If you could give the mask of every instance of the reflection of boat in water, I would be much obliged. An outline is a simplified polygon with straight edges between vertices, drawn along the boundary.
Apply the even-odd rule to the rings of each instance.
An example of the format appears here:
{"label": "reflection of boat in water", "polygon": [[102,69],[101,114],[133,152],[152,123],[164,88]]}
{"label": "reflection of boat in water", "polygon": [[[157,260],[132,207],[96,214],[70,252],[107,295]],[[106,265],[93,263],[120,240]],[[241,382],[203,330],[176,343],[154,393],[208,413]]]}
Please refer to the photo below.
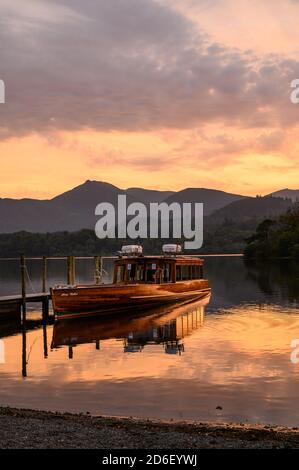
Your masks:
{"label": "reflection of boat in water", "polygon": [[124,352],[140,352],[147,344],[160,344],[164,346],[166,353],[171,354],[181,353],[184,349],[182,339],[189,335],[203,324],[204,312],[204,307],[209,301],[211,295],[207,295],[204,299],[181,306],[173,307],[165,307],[146,313],[139,312],[132,313],[128,316],[116,316],[103,318],[75,319],[71,321],[58,319],[54,325],[52,343],[51,348],[57,348],[63,346],[73,347],[82,344],[95,343],[99,350],[99,341],[111,339],[121,339],[124,343]]}
{"label": "reflection of boat in water", "polygon": [[77,317],[94,314],[98,315],[126,312],[137,308],[148,309],[162,305],[201,299],[210,291],[208,281],[203,278],[203,259],[180,255],[179,245],[167,245],[164,254],[160,256],[143,256],[139,246],[132,246],[124,247],[119,259],[115,261],[113,283],[97,285],[59,286],[51,289],[53,308],[56,315],[66,318]]}

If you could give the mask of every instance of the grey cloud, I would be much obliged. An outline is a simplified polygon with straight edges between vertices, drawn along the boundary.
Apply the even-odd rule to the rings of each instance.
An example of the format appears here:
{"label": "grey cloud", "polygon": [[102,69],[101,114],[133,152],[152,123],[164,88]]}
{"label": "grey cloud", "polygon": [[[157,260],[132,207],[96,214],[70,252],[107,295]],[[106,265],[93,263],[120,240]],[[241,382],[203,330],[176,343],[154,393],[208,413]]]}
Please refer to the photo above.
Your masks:
{"label": "grey cloud", "polygon": [[6,105],[0,109],[0,138],[35,132],[46,133],[56,129],[77,130],[84,128],[99,130],[148,130],[162,127],[187,128],[215,120],[246,127],[293,125],[299,121],[299,111],[289,100],[289,85],[291,80],[299,76],[299,62],[283,60],[277,57],[264,58],[259,60],[247,53],[229,49],[212,42],[202,33],[196,31],[194,25],[181,14],[152,0],[85,0],[70,0],[46,2],[47,8],[40,13],[40,18],[22,11],[23,2],[14,0],[11,6],[20,5],[14,14],[4,6],[0,6],[1,18],[0,28],[1,62],[0,76],[6,83]]}

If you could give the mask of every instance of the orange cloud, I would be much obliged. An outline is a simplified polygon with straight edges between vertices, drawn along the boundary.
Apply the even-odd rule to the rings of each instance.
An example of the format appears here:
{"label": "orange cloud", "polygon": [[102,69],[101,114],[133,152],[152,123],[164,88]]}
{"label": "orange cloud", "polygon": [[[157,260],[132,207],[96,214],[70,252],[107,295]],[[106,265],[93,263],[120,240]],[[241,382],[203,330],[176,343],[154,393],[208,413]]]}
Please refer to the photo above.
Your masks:
{"label": "orange cloud", "polygon": [[[205,1],[147,0],[78,1],[44,2],[42,6],[35,0],[29,0],[24,9],[17,0],[3,1],[0,9],[4,22],[0,34],[0,42],[5,45],[1,63],[7,90],[6,103],[0,108],[1,195],[15,197],[50,197],[88,179],[106,180],[120,187],[139,186],[177,190],[190,186],[205,186],[249,194],[266,193],[280,187],[297,185],[298,177],[297,169],[299,108],[290,102],[290,83],[299,73],[299,63],[293,52],[299,36],[296,19],[299,8],[298,2],[276,0],[269,5],[267,1],[231,0]],[[267,168],[266,178],[260,177]]]}

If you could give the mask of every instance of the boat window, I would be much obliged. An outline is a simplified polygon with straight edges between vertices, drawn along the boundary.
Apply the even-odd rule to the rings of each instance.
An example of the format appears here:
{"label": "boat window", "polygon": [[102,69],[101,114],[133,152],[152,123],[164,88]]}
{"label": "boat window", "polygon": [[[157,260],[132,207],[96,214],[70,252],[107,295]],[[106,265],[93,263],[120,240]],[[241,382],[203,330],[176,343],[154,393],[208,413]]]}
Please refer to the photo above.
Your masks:
{"label": "boat window", "polygon": [[176,268],[176,280],[178,281],[183,280],[202,279],[203,275],[202,266],[198,265],[177,265]]}
{"label": "boat window", "polygon": [[116,278],[117,283],[119,283],[124,282],[125,274],[125,266],[123,265],[121,265],[117,267],[117,280]]}
{"label": "boat window", "polygon": [[130,263],[127,265],[128,275],[128,282],[133,282],[144,281],[144,264]]}
{"label": "boat window", "polygon": [[142,264],[138,264],[136,268],[136,281],[144,281],[144,265]]}
{"label": "boat window", "polygon": [[201,274],[201,270],[199,265],[196,265],[192,266],[192,279],[200,279],[202,277]]}
{"label": "boat window", "polygon": [[158,266],[154,263],[147,263],[146,268],[146,281],[149,282],[155,282],[155,275],[157,267]]}
{"label": "boat window", "polygon": [[136,276],[136,265],[135,263],[133,264],[129,264],[127,265],[128,273],[128,281],[131,282],[129,281],[134,281]]}
{"label": "boat window", "polygon": [[191,266],[191,279],[196,279],[197,277],[197,271],[196,273],[197,266],[195,265],[193,266]]}
{"label": "boat window", "polygon": [[180,268],[182,268],[182,280],[189,280],[190,278],[189,270],[189,266],[188,265],[184,265]]}
{"label": "boat window", "polygon": [[165,265],[163,267],[163,282],[168,283],[170,283],[172,279],[171,278],[171,264],[169,263],[165,263]]}
{"label": "boat window", "polygon": [[178,281],[182,280],[182,273],[181,266],[177,265],[176,268],[176,280]]}

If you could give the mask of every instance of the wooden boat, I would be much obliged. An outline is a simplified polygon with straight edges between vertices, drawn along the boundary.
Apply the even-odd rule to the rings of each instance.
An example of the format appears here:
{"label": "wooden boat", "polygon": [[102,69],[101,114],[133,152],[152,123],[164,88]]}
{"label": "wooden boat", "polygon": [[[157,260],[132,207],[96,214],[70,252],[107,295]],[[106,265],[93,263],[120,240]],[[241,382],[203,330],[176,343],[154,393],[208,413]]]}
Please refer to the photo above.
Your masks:
{"label": "wooden boat", "polygon": [[[170,303],[184,302],[204,298],[210,291],[208,281],[203,278],[203,259],[184,256],[177,251],[173,251],[169,248],[160,256],[144,256],[139,249],[134,251],[134,246],[123,247],[119,257],[115,262],[114,269],[113,284],[92,285],[58,286],[51,289],[52,300],[54,312],[57,316],[63,315],[64,319],[86,315],[118,313],[129,311],[133,309],[147,309]],[[166,245],[171,248],[178,245]]]}

